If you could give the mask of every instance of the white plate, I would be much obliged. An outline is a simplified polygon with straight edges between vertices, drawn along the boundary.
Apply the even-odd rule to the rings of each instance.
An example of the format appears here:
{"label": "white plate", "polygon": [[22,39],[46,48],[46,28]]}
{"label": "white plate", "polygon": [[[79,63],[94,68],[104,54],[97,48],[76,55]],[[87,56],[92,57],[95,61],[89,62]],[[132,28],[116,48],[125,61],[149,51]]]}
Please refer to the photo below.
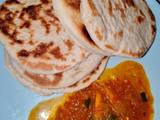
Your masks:
{"label": "white plate", "polygon": [[[33,106],[37,104],[38,102],[52,97],[56,95],[54,95],[49,97],[42,97],[30,91],[21,85],[7,70],[4,65],[4,61],[3,50],[2,45],[0,45],[0,82],[1,80],[0,89],[0,120],[27,120],[28,114]],[[151,89],[154,97],[154,101],[155,115],[154,120],[160,120],[160,5],[154,0],[147,0],[148,3],[156,17],[157,23],[157,34],[156,39],[152,47],[148,53],[144,58],[140,59],[133,59],[143,64],[144,66],[150,81],[151,85]],[[115,57],[109,60],[108,66],[114,66],[123,60],[129,60],[125,58]],[[0,0],[1,3],[4,0]]]}

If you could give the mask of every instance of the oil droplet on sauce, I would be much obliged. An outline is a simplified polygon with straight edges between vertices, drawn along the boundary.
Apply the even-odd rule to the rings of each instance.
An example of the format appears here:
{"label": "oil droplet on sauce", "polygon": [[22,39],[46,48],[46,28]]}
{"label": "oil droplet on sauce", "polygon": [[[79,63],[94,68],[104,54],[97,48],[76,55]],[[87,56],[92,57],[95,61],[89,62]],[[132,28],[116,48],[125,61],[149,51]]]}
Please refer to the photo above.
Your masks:
{"label": "oil droplet on sauce", "polygon": [[31,112],[30,111],[30,115],[28,119],[29,120],[47,120],[50,113],[51,107],[52,109],[53,104],[52,104],[54,100],[49,100],[39,103],[35,108],[34,106],[34,110],[33,108]]}
{"label": "oil droplet on sauce", "polygon": [[[89,87],[79,91],[70,94],[66,94],[63,98],[53,102],[44,102],[40,104],[35,108],[32,111],[30,115],[29,120],[86,120],[152,120],[153,116],[153,99],[150,88],[149,82],[146,75],[142,65],[138,63],[131,61],[127,61],[121,63],[115,67],[106,69],[102,76],[96,82],[92,83]],[[47,116],[46,118],[43,118],[43,114],[41,114],[45,112]],[[38,119],[34,116],[42,116]],[[36,109],[40,107],[42,109]],[[57,101],[59,102],[57,105]],[[46,113],[48,110],[48,114]]]}

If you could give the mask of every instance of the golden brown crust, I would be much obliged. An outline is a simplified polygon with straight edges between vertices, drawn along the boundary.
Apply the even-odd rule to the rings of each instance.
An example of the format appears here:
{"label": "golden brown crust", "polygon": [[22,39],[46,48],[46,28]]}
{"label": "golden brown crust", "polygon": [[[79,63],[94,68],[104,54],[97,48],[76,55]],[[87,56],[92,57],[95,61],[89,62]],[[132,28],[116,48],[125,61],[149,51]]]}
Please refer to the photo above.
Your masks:
{"label": "golden brown crust", "polygon": [[[114,1],[108,0],[94,1],[96,0],[90,0],[93,4],[91,6],[89,0],[82,0],[81,15],[84,23],[91,37],[95,43],[102,51],[106,52],[106,55],[114,56],[115,55],[123,56],[137,58],[143,57],[147,50],[148,51],[152,44],[154,40],[156,31],[156,25],[155,18],[149,7],[146,2],[147,1],[127,0],[118,0]],[[98,10],[99,14],[95,16],[93,13],[94,8],[97,12]],[[87,10],[88,8],[88,12],[87,14]],[[94,6],[95,8],[92,7]],[[102,29],[103,31],[100,30]]]}
{"label": "golden brown crust", "polygon": [[[56,15],[53,7],[52,6],[52,0],[41,0],[29,1],[23,0],[18,2],[8,1],[3,3],[0,8],[0,35],[2,39],[2,43],[9,49],[14,49],[9,53],[19,62],[17,63],[22,64],[23,68],[31,72],[36,73],[51,73],[51,74],[64,71],[72,67],[77,63],[86,58],[89,53],[84,49],[78,45],[73,40],[63,27],[61,23]],[[34,67],[39,65],[40,63],[40,67]],[[46,68],[45,66],[46,63]]]}
{"label": "golden brown crust", "polygon": [[93,5],[93,0],[88,0],[89,5],[92,11],[93,16],[95,16],[99,15],[97,10],[94,4]]}
{"label": "golden brown crust", "polygon": [[69,6],[75,10],[79,11],[80,9],[80,0],[65,0],[65,3]]}
{"label": "golden brown crust", "polygon": [[25,75],[26,75],[32,79],[32,81],[40,86],[45,87],[52,86],[56,86],[61,80],[63,76],[63,74],[61,73],[54,74],[55,78],[51,80],[48,79],[45,75],[42,77],[38,75],[26,72],[25,71]]}

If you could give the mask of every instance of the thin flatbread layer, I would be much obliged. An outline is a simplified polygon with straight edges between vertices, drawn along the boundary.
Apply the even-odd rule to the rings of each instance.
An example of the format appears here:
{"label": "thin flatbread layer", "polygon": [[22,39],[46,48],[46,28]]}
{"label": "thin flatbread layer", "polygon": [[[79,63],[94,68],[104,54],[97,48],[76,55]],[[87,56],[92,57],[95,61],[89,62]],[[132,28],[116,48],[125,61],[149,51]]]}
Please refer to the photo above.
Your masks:
{"label": "thin flatbread layer", "polygon": [[86,28],[81,19],[80,12],[80,0],[52,0],[55,11],[57,15],[57,16],[63,25],[68,31],[68,32],[72,37],[75,41],[75,42],[79,44],[83,47],[87,49],[88,51],[100,54],[105,54],[100,49],[94,42],[91,38],[86,29]]}
{"label": "thin flatbread layer", "polygon": [[50,95],[56,93],[69,93],[80,90],[81,89],[88,87],[91,83],[98,79],[99,77],[103,72],[105,68],[106,64],[108,60],[108,58],[106,58],[106,57],[101,60],[100,65],[95,68],[91,73],[87,75],[82,79],[74,84],[70,86],[57,89],[55,88],[46,88],[42,87],[34,82],[35,81],[29,80],[28,81],[28,76],[24,73],[20,72],[24,70],[22,70],[18,68],[13,65],[11,59],[9,59],[9,55],[8,57],[6,53],[5,56],[6,54],[5,59],[6,65],[8,69],[9,69],[11,73],[15,75],[18,80],[25,86],[35,92],[41,95]]}
{"label": "thin flatbread layer", "polygon": [[31,2],[24,0],[20,0],[20,3],[16,0],[8,0],[0,6],[0,33],[1,41],[9,52],[10,55],[25,69],[33,73],[38,73],[49,74],[58,73],[67,70],[71,68],[85,59],[89,54],[88,52],[74,42],[73,40],[62,26],[59,20],[56,16],[54,10],[52,6],[52,0],[35,0]]}
{"label": "thin flatbread layer", "polygon": [[36,84],[42,87],[43,88],[61,88],[69,86],[74,84],[78,81],[82,79],[89,74],[100,64],[101,60],[104,57],[97,55],[90,55],[86,60],[75,66],[73,68],[66,71],[54,74],[38,74],[32,73],[23,69],[13,58],[8,55],[10,60],[13,66],[19,70],[20,72],[21,70],[21,74],[25,74],[26,75],[28,79],[26,80],[32,81]]}
{"label": "thin flatbread layer", "polygon": [[156,32],[156,27],[155,18],[153,14],[147,4],[145,0],[82,0],[81,3],[81,16],[84,23],[91,37],[98,46],[104,51],[108,52],[112,55],[124,56],[137,58],[141,57],[148,51],[152,44],[154,40]]}

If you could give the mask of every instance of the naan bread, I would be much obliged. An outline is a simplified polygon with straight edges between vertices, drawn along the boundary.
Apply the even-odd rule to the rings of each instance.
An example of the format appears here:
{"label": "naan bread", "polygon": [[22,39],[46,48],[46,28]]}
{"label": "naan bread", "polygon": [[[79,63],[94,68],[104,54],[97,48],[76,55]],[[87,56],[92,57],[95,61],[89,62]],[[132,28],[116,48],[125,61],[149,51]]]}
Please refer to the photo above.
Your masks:
{"label": "naan bread", "polygon": [[16,0],[8,0],[0,6],[0,35],[1,41],[9,53],[24,69],[33,73],[46,74],[52,74],[62,72],[67,70],[71,68],[75,65],[83,61],[89,54],[87,51],[77,45],[62,26],[53,9],[51,0],[32,0],[34,1],[28,0],[19,0],[19,2]]}
{"label": "naan bread", "polygon": [[[15,75],[18,80],[25,86],[35,92],[41,95],[50,95],[54,93],[69,93],[75,91],[77,91],[86,87],[90,85],[93,81],[97,80],[100,75],[101,75],[105,68],[106,64],[108,60],[108,58],[107,57],[103,57],[99,62],[99,63],[96,67],[96,68],[92,70],[92,72],[88,74],[75,83],[69,86],[60,88],[53,88],[46,86],[46,87],[41,85],[43,84],[38,84],[27,75],[26,72],[13,62],[9,55],[6,53],[5,59],[7,68],[11,71],[11,73]],[[73,77],[75,76],[71,76],[69,77]]]}
{"label": "naan bread", "polygon": [[63,25],[68,31],[68,32],[72,37],[75,41],[83,47],[87,49],[88,51],[100,54],[104,54],[100,49],[94,42],[90,37],[86,28],[81,19],[80,12],[80,0],[52,0],[53,2],[53,6],[57,15],[57,16],[60,20]]}
{"label": "naan bread", "polygon": [[100,62],[103,57],[98,55],[90,55],[86,60],[75,66],[73,68],[66,71],[55,74],[37,74],[26,71],[11,57],[9,57],[10,60],[12,64],[15,68],[19,69],[19,72],[21,69],[21,74],[25,74],[28,78],[29,81],[32,81],[38,85],[45,88],[59,88],[66,87],[72,85],[83,78],[87,75],[91,73],[98,65],[99,67]]}
{"label": "naan bread", "polygon": [[147,4],[145,0],[82,0],[81,3],[81,16],[84,23],[91,37],[98,46],[108,55],[108,51],[110,55],[114,55],[132,57],[137,58],[141,57],[148,51],[152,44],[155,37],[156,31],[156,29],[155,18]]}

